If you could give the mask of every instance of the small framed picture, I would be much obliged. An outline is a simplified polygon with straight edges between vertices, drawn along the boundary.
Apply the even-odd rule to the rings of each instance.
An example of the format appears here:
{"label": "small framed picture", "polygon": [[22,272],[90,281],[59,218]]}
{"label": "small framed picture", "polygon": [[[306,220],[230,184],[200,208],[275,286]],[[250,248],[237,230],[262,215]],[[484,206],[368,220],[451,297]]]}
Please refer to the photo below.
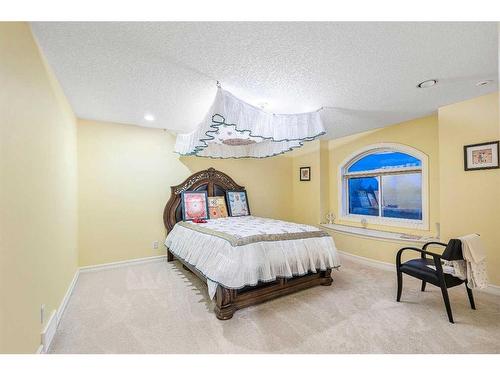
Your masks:
{"label": "small framed picture", "polygon": [[228,217],[228,213],[226,204],[224,196],[216,196],[214,197],[208,197],[209,215],[211,220],[212,219],[216,219],[226,217]]}
{"label": "small framed picture", "polygon": [[208,200],[207,191],[186,191],[181,194],[181,199],[183,218],[184,221],[188,221],[196,219],[209,219]]}
{"label": "small framed picture", "polygon": [[246,191],[242,190],[243,191],[226,191],[227,202],[228,204],[229,215],[233,217],[238,216],[246,216],[250,215],[250,212],[247,195]]}
{"label": "small framed picture", "polygon": [[464,171],[491,169],[500,168],[499,163],[500,156],[499,151],[499,141],[493,141],[484,143],[468,145],[464,146]]}
{"label": "small framed picture", "polygon": [[300,177],[300,181],[310,181],[311,177],[311,174],[310,167],[300,167],[300,171],[299,175]]}

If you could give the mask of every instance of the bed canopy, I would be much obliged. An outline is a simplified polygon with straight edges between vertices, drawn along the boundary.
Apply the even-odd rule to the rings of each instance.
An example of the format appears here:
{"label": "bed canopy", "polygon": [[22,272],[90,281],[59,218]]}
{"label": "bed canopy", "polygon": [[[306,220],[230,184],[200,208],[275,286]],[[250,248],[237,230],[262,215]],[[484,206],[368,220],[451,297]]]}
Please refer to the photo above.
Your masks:
{"label": "bed canopy", "polygon": [[236,97],[218,85],[216,97],[210,109],[201,124],[191,133],[177,135],[175,150],[179,154],[188,156],[193,155],[202,157],[221,158],[263,158],[277,155],[302,146],[304,142],[313,140],[326,133],[318,111],[296,114],[278,114],[270,113],[249,104]]}

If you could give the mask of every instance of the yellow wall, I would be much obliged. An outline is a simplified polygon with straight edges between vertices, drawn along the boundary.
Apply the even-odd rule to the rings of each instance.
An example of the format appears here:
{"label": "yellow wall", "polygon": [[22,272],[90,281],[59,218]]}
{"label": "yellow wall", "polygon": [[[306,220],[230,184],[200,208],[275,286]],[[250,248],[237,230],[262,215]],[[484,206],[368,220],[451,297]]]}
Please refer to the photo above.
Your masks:
{"label": "yellow wall", "polygon": [[[293,172],[291,175],[291,182],[293,198],[293,208],[292,221],[313,225],[319,224],[320,206],[320,191],[321,181],[320,158],[320,141],[314,141],[305,144],[301,149],[295,151],[287,157],[292,160]],[[300,167],[311,167],[310,181],[300,181],[299,175],[300,171]]]}
{"label": "yellow wall", "polygon": [[[287,158],[292,159],[292,165],[293,171],[291,176],[292,180],[292,199],[293,213],[291,218],[294,222],[303,223],[316,226],[321,222],[325,222],[325,218],[329,208],[329,166],[328,141],[318,140],[305,143],[303,147],[287,154]],[[311,167],[311,181],[300,181],[300,167]]]}
{"label": "yellow wall", "polygon": [[291,220],[292,214],[292,188],[290,182],[292,171],[292,160],[284,156],[278,156],[276,157],[261,159],[211,159],[195,157],[183,157],[180,159],[183,164],[189,168],[189,174],[212,167],[226,173],[231,177],[239,184],[244,186],[248,192],[248,198],[252,215],[287,220]]}
{"label": "yellow wall", "polygon": [[[292,214],[291,197],[291,182],[292,160],[283,156],[259,160],[251,159],[235,159],[223,160],[192,157],[179,157],[173,151],[175,137],[166,131],[133,126],[80,120],[78,126],[79,194],[79,249],[81,266],[98,264],[164,254],[163,242],[165,235],[162,219],[163,209],[170,195],[170,186],[178,184],[194,172],[211,167],[225,172],[248,190],[249,201],[252,214],[289,220]],[[155,240],[161,241],[159,249],[154,251],[151,244]]]}
{"label": "yellow wall", "polygon": [[[171,185],[181,182],[189,172],[188,168],[181,164],[173,152],[174,138],[163,130],[149,129],[132,126],[78,120],[79,231],[79,266],[91,265],[164,254],[162,243],[164,232],[162,217],[164,205],[168,199]],[[158,249],[152,249],[153,240],[161,241]]]}
{"label": "yellow wall", "polygon": [[23,23],[0,23],[0,245],[0,352],[34,353],[40,344],[40,305],[46,304],[46,319],[58,307],[77,269],[77,224],[76,131],[75,118],[57,82],[48,70],[32,36],[28,25]]}
{"label": "yellow wall", "polygon": [[500,285],[500,169],[472,171],[464,171],[463,160],[463,145],[499,140],[499,94],[495,93],[470,100],[446,106],[439,109],[440,173],[441,192],[441,220],[442,238],[446,239],[473,232],[479,233],[487,251],[488,277],[493,284]]}
{"label": "yellow wall", "polygon": [[319,218],[318,222],[321,223],[327,222],[326,216],[330,211],[330,168],[329,141],[320,141],[320,171],[321,175],[320,186],[320,192],[319,197],[320,203]]}
{"label": "yellow wall", "polygon": [[[411,246],[421,248],[423,243],[415,243],[404,241],[373,239],[365,237],[336,232],[326,229],[326,231],[330,233],[334,239],[337,249],[344,252],[382,262],[394,264],[396,253],[403,247]],[[403,255],[403,261],[405,260],[419,257],[419,253],[405,252]],[[439,252],[439,248],[433,247],[430,251]]]}

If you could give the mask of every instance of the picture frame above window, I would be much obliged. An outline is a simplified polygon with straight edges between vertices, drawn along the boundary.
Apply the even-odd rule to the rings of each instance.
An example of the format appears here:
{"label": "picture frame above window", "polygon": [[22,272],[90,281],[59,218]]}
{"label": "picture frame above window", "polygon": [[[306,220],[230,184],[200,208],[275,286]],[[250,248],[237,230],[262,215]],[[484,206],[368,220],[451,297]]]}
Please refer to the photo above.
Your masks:
{"label": "picture frame above window", "polygon": [[500,168],[499,162],[500,156],[500,141],[489,142],[467,145],[464,146],[464,171],[478,170],[495,169]]}
{"label": "picture frame above window", "polygon": [[299,172],[299,177],[300,181],[310,181],[311,179],[311,168],[309,167],[300,167]]}

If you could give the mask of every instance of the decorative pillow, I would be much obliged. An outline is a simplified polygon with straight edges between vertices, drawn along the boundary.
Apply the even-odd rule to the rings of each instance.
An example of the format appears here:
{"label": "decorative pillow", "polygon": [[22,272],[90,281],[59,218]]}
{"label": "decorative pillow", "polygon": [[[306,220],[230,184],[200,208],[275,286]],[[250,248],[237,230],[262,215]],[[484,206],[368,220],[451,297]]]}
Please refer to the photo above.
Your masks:
{"label": "decorative pillow", "polygon": [[211,220],[212,219],[216,219],[226,217],[228,217],[227,207],[226,206],[225,197],[223,196],[217,196],[213,197],[208,197],[209,215]]}
{"label": "decorative pillow", "polygon": [[208,197],[206,191],[186,191],[181,194],[181,199],[183,218],[184,221],[192,220],[197,219],[208,219]]}
{"label": "decorative pillow", "polygon": [[250,215],[250,211],[248,203],[247,195],[246,191],[227,191],[226,193],[228,205],[229,213],[231,217],[238,216],[246,216]]}

